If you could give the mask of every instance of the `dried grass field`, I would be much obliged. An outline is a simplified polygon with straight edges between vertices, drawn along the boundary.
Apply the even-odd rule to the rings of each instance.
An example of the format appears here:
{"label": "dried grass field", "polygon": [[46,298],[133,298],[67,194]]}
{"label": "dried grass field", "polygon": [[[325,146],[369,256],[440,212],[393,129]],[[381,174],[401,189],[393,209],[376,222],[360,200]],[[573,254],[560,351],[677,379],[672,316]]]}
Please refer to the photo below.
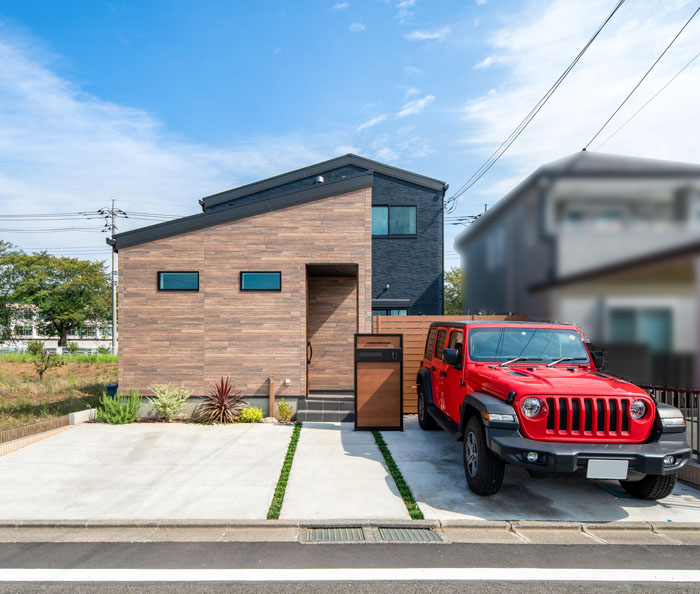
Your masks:
{"label": "dried grass field", "polygon": [[95,406],[107,383],[116,382],[117,376],[117,357],[113,355],[71,355],[62,357],[64,365],[48,370],[41,382],[29,355],[0,354],[0,430],[63,415]]}

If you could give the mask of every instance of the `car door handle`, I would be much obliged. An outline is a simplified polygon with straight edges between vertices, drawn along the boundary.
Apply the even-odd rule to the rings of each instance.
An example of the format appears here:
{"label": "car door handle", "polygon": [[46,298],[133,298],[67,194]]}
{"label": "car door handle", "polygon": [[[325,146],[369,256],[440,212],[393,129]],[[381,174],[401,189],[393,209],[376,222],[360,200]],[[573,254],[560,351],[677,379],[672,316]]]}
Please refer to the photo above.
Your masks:
{"label": "car door handle", "polygon": [[435,366],[431,366],[430,368],[432,371],[436,371],[436,367]]}
{"label": "car door handle", "polygon": [[448,375],[445,371],[441,371],[440,374],[441,377],[447,377]]}

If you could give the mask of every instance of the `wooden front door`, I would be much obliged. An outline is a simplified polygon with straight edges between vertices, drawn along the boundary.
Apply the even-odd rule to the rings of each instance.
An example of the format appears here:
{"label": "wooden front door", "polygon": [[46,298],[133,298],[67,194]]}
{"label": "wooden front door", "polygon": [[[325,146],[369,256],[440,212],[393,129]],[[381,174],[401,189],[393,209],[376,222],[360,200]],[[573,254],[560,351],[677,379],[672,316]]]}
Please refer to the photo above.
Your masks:
{"label": "wooden front door", "polygon": [[308,276],[307,295],[307,354],[310,361],[307,365],[307,392],[312,391],[352,391],[354,387],[354,335],[357,330],[357,277],[324,277]]}

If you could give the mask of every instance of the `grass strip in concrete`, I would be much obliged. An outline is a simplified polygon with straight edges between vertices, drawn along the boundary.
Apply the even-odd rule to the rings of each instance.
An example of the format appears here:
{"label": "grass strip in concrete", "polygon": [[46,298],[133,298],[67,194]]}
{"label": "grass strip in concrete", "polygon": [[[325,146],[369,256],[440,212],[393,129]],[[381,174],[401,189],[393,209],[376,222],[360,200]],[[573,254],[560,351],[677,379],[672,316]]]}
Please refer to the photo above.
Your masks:
{"label": "grass strip in concrete", "polygon": [[383,456],[392,477],[401,496],[411,518],[415,520],[423,520],[424,518],[422,511],[416,502],[412,494],[410,489],[404,479],[402,474],[394,460],[389,449],[380,432],[375,430],[372,433],[379,449]]}
{"label": "grass strip in concrete", "polygon": [[290,441],[274,494],[267,515],[267,520],[275,520],[279,518],[290,473],[295,453],[299,439],[302,423],[296,423]]}

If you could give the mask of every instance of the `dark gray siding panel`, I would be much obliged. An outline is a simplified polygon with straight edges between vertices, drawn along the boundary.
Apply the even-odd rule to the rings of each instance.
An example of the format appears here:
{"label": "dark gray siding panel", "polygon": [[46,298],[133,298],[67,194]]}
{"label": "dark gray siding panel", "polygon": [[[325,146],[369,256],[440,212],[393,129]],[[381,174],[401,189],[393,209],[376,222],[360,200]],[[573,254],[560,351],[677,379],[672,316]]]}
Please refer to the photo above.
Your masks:
{"label": "dark gray siding panel", "polygon": [[367,170],[353,165],[344,166],[280,185],[258,192],[232,200],[209,206],[206,211],[213,211],[217,209],[224,208],[234,205],[240,205],[255,201],[261,198],[276,196],[316,186],[315,181],[319,174],[324,178],[324,183],[338,181],[344,178],[356,175]]}
{"label": "dark gray siding panel", "polygon": [[[441,315],[443,311],[443,245],[442,192],[430,189],[375,173],[372,194],[373,205],[415,205],[417,209],[417,237],[373,237],[372,246],[373,299],[410,299],[409,315]],[[387,283],[391,289],[385,290]]]}

